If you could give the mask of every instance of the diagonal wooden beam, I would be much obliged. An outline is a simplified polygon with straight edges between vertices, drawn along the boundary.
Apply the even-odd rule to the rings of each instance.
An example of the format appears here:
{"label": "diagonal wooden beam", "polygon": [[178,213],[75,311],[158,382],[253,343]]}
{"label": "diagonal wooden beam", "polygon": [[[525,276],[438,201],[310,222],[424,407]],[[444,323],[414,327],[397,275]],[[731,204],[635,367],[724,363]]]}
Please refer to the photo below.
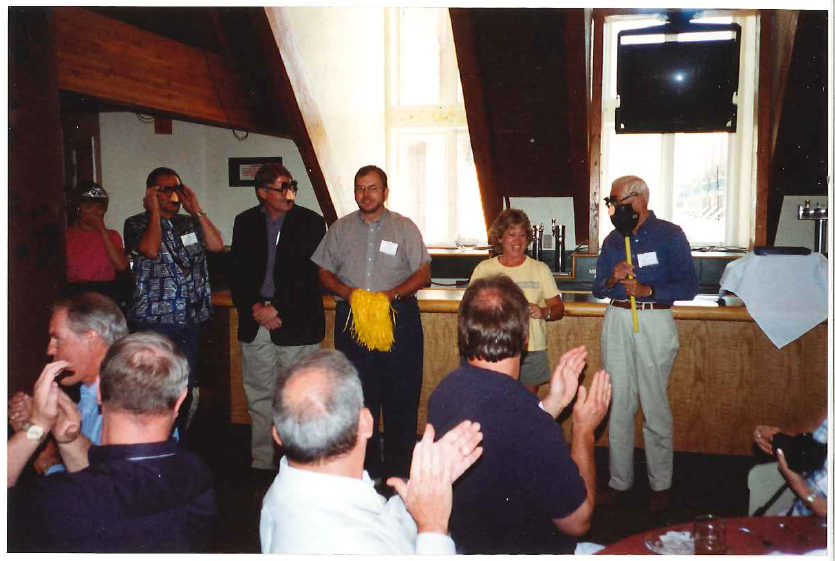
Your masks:
{"label": "diagonal wooden beam", "polygon": [[775,12],[774,39],[773,67],[772,69],[773,85],[771,93],[772,121],[770,144],[770,156],[773,161],[785,94],[787,86],[799,14],[799,10],[779,10]]}
{"label": "diagonal wooden beam", "polygon": [[[270,73],[284,113],[291,127],[293,135],[311,182],[324,218],[330,226],[338,217],[332,201],[321,162],[329,160],[329,147],[324,136],[324,127],[307,124],[305,117],[315,123],[321,123],[316,107],[309,96],[294,89],[287,65],[293,65],[296,70],[301,69],[301,61],[296,52],[281,52],[276,38],[282,36],[282,22],[277,21],[269,7],[253,10],[252,16],[256,31],[257,39],[264,55],[264,61]],[[313,140],[309,131],[311,126],[322,133]],[[303,114],[302,104],[305,108]]]}
{"label": "diagonal wooden beam", "polygon": [[484,86],[478,58],[477,31],[471,8],[449,8],[453,33],[472,149],[478,180],[486,227],[488,230],[491,223],[502,212],[502,197],[496,166],[497,161],[492,133],[491,115],[486,104]]}

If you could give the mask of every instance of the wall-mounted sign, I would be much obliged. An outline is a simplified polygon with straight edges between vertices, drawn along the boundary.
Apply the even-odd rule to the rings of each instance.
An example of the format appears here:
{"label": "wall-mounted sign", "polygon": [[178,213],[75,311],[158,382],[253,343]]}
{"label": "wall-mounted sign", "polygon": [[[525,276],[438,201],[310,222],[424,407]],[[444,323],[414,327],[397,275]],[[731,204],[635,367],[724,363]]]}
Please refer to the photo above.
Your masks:
{"label": "wall-mounted sign", "polygon": [[255,186],[255,174],[261,166],[267,163],[282,164],[282,157],[252,157],[250,158],[228,158],[229,180],[229,186],[234,187]]}

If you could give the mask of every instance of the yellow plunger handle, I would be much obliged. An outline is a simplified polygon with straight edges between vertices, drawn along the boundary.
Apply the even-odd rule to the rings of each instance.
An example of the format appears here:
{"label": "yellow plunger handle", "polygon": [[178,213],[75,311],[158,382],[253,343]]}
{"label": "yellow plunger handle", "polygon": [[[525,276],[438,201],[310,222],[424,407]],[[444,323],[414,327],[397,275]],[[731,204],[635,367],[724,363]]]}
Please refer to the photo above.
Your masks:
{"label": "yellow plunger handle", "polygon": [[[635,296],[630,296],[630,302],[632,315],[633,331],[635,333],[639,332],[638,320]],[[628,235],[624,239],[625,243],[626,259],[628,264],[632,266],[631,250],[630,243],[630,239]],[[629,277],[631,279],[634,277],[630,274]]]}

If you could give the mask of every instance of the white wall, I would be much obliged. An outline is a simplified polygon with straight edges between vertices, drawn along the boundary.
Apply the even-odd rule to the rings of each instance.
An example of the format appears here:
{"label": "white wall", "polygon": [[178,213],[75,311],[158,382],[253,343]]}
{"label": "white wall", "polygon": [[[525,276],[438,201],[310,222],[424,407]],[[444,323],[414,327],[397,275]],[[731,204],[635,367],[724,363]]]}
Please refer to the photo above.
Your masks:
{"label": "white wall", "polygon": [[110,196],[110,204],[106,219],[108,227],[122,233],[124,221],[127,217],[143,211],[142,204],[147,176],[155,167],[163,166],[176,169],[185,184],[194,190],[202,207],[222,233],[225,245],[231,244],[234,216],[258,203],[252,187],[228,187],[228,157],[243,157],[281,156],[284,164],[299,183],[298,204],[322,214],[297,147],[293,141],[264,135],[250,134],[244,141],[238,141],[230,130],[178,121],[173,121],[173,135],[154,134],[153,123],[142,123],[134,113],[102,113],[100,117],[102,168],[102,181]]}

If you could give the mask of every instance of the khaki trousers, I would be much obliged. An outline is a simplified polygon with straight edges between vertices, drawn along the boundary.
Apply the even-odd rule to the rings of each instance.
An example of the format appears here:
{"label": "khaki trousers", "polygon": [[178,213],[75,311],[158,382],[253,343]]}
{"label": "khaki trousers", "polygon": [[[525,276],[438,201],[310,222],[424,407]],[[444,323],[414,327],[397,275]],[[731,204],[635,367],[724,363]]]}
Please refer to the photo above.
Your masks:
{"label": "khaki trousers", "polygon": [[259,469],[277,469],[278,465],[275,455],[275,445],[271,435],[272,417],[272,401],[279,369],[286,368],[299,359],[318,350],[321,345],[277,346],[270,339],[269,330],[260,326],[255,338],[251,343],[240,342],[243,385],[246,395],[252,430],[251,446],[253,462],[251,467]]}
{"label": "khaki trousers", "polygon": [[634,450],[634,418],[640,403],[645,420],[643,430],[650,488],[654,491],[668,490],[672,484],[673,462],[672,419],[667,393],[670,375],[679,346],[677,328],[670,309],[638,311],[639,333],[633,333],[631,310],[609,306],[605,312],[601,341],[601,356],[603,367],[610,375],[612,386],[611,413],[609,423],[609,453],[610,475],[609,486],[618,490],[626,490],[632,487],[634,478],[633,454]]}

